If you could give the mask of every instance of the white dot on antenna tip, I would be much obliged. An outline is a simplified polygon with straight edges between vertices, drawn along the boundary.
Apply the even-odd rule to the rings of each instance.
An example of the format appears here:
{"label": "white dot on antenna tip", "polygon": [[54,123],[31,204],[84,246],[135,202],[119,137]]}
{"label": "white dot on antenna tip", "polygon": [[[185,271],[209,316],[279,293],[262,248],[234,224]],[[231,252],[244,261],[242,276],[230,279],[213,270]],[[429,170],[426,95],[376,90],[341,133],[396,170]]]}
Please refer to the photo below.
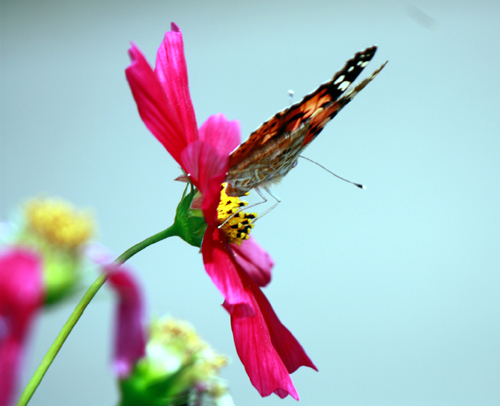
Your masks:
{"label": "white dot on antenna tip", "polygon": [[289,96],[293,96],[294,95],[294,91],[290,89],[289,91],[288,89],[288,94]]}

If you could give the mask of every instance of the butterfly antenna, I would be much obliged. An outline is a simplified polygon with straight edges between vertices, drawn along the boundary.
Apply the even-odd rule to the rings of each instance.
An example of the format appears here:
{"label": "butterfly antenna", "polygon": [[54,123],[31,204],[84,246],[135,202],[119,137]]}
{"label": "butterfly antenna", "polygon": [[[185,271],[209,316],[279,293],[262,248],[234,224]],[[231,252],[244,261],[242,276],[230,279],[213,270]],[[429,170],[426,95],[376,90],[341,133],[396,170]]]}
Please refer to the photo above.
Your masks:
{"label": "butterfly antenna", "polygon": [[315,161],[308,158],[304,156],[300,155],[299,157],[311,162],[317,165],[334,176],[348,183],[352,184],[361,189],[366,189],[365,185],[358,183],[353,182],[338,175],[334,173],[322,165]]}
{"label": "butterfly antenna", "polygon": [[288,96],[290,105],[294,104],[293,103],[294,91],[290,89],[289,91],[288,89]]}

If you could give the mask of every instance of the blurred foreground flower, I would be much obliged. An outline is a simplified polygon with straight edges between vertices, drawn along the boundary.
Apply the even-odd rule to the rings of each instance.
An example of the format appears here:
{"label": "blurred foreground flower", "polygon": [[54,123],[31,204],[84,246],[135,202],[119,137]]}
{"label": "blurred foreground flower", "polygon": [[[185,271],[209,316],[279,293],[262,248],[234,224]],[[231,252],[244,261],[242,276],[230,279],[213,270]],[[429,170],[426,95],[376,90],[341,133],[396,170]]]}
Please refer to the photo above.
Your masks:
{"label": "blurred foreground flower", "polygon": [[123,265],[118,268],[113,264],[106,266],[106,271],[109,277],[108,282],[117,295],[117,309],[115,319],[115,333],[114,344],[113,367],[115,373],[120,379],[128,377],[133,369],[137,361],[145,355],[146,335],[144,302],[140,288],[136,280],[129,269]]}
{"label": "blurred foreground flower", "polygon": [[9,227],[3,223],[1,238],[4,244],[0,249],[0,406],[8,405],[14,393],[24,350],[32,322],[38,311],[43,305],[52,304],[73,292],[80,275],[79,269],[83,260],[83,248],[93,232],[93,222],[87,213],[77,211],[68,203],[61,200],[49,199],[32,199],[24,206],[23,221]]}
{"label": "blurred foreground flower", "polygon": [[0,406],[8,406],[13,397],[17,386],[17,382],[25,346],[32,323],[43,302],[42,262],[39,256],[31,250],[20,247],[8,247],[0,249]]}
{"label": "blurred foreground flower", "polygon": [[234,406],[223,380],[218,377],[218,370],[226,364],[226,358],[215,353],[197,334],[194,328],[188,323],[168,317],[153,322],[146,332],[144,301],[142,291],[129,266],[109,262],[112,254],[103,247],[94,244],[89,253],[96,262],[101,263],[108,276],[108,284],[115,291],[117,298],[117,307],[115,321],[113,368],[120,381],[121,395],[120,405],[162,406],[173,405],[192,405],[203,406],[206,399],[209,405]]}
{"label": "blurred foreground flower", "polygon": [[92,217],[89,212],[77,210],[69,203],[61,199],[32,199],[25,204],[24,213],[24,225],[14,240],[14,244],[29,247],[40,253],[43,260],[43,275],[46,294],[44,299],[46,304],[51,304],[58,301],[74,292],[81,275],[81,267],[85,257],[84,253],[86,245],[94,232],[94,225]]}
{"label": "blurred foreground flower", "polygon": [[168,317],[153,322],[150,328],[150,337],[146,347],[146,356],[139,361],[129,377],[120,381],[123,397],[122,405],[185,405],[191,399],[206,397],[212,400],[216,405],[227,403],[229,395],[223,380],[217,376],[219,371],[227,363],[227,359],[223,356],[216,354],[212,348],[198,336],[195,330],[189,323]]}
{"label": "blurred foreground flower", "polygon": [[[298,396],[289,375],[302,365],[317,369],[292,334],[282,325],[261,290],[271,280],[272,259],[249,235],[253,215],[237,211],[244,204],[236,198],[228,198],[221,189],[229,164],[229,153],[240,144],[239,124],[235,121],[229,121],[221,114],[211,116],[198,130],[193,106],[190,98],[182,35],[178,27],[172,23],[172,31],[166,33],[165,38],[157,53],[156,66],[154,72],[138,48],[133,43],[129,52],[133,63],[125,71],[141,117],[148,128],[179,164],[204,199],[200,205],[207,227],[203,236],[202,253],[206,271],[225,298],[224,306],[230,314],[236,348],[252,383],[263,397],[275,393],[283,398],[289,394],[297,400]],[[180,232],[179,236],[193,244],[193,239]],[[231,227],[222,226],[227,220]]]}

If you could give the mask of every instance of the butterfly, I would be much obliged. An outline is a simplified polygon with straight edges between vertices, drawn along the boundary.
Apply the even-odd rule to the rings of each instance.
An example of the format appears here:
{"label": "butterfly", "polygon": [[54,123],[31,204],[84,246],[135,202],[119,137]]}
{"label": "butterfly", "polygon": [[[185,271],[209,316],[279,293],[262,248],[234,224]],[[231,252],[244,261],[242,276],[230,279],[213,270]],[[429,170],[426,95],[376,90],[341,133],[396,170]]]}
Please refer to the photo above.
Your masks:
{"label": "butterfly", "polygon": [[255,188],[259,194],[259,187],[265,188],[269,184],[281,180],[290,170],[296,166],[300,154],[316,137],[330,120],[362,90],[385,66],[387,61],[369,77],[345,93],[351,84],[368,64],[375,54],[377,47],[373,46],[354,55],[339,72],[334,75],[332,79],[321,86],[298,102],[278,113],[264,123],[244,142],[229,155],[229,168],[226,179],[226,195],[231,196],[242,196],[251,190]]}

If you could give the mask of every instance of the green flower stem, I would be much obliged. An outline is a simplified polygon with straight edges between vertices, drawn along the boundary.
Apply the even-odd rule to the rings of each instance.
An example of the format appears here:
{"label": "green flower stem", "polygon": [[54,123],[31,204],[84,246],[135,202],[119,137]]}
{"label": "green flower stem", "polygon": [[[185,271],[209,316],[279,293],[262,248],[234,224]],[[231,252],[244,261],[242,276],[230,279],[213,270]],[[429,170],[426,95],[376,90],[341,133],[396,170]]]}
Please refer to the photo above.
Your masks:
{"label": "green flower stem", "polygon": [[[23,392],[16,406],[23,406],[27,405],[43,378],[68,336],[90,302],[101,287],[106,281],[109,276],[105,273],[99,274],[99,276],[88,289],[70,316],[44,357],[41,363]],[[136,254],[150,245],[172,236],[179,235],[178,226],[175,224],[170,227],[152,236],[133,246],[127,250],[116,259],[115,263],[119,264],[123,263]]]}

